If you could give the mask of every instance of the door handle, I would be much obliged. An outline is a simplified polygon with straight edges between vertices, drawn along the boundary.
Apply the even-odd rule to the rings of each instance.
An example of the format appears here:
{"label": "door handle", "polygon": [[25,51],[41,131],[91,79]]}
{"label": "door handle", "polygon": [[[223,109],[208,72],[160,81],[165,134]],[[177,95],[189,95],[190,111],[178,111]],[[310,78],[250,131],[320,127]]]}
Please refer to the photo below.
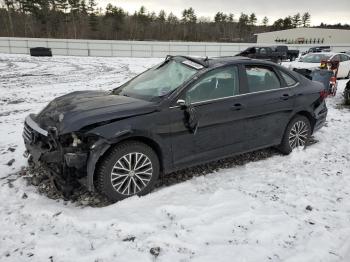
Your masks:
{"label": "door handle", "polygon": [[288,100],[290,97],[290,95],[288,94],[282,94],[284,95],[280,96],[280,99],[284,100]]}
{"label": "door handle", "polygon": [[238,103],[234,104],[231,108],[232,110],[237,111],[238,111],[244,108],[245,106],[240,103]]}

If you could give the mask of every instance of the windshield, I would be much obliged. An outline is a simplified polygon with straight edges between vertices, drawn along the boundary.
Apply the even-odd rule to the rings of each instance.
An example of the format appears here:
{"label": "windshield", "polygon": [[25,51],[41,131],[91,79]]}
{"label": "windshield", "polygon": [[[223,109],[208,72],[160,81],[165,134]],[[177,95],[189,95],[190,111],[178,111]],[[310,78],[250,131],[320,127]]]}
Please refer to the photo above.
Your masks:
{"label": "windshield", "polygon": [[300,59],[301,62],[310,63],[319,63],[323,60],[328,60],[330,59],[332,55],[328,54],[321,54],[315,53],[313,54],[309,54]]}
{"label": "windshield", "polygon": [[172,92],[196,74],[202,66],[186,59],[177,57],[177,58],[169,59],[143,73],[113,91],[114,94],[123,95],[138,98],[149,100],[153,100],[155,98],[164,96]]}

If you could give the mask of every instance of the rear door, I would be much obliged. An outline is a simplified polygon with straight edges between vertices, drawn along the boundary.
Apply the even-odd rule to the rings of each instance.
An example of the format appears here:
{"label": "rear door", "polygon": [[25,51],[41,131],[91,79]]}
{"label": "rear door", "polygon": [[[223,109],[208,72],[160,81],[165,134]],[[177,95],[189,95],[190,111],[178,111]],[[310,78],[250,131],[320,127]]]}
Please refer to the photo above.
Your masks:
{"label": "rear door", "polygon": [[244,96],[245,109],[247,117],[246,128],[252,131],[247,133],[247,137],[250,141],[249,145],[252,149],[266,146],[279,144],[282,138],[285,129],[290,119],[291,114],[294,108],[295,97],[294,88],[298,83],[294,78],[286,72],[279,70],[273,66],[245,64],[245,83],[248,93]]}

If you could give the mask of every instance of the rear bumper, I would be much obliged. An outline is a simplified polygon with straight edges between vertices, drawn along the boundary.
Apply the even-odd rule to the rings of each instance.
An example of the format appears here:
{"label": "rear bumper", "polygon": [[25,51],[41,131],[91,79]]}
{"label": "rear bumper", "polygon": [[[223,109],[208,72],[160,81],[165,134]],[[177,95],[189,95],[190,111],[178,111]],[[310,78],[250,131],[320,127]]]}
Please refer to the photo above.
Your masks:
{"label": "rear bumper", "polygon": [[315,110],[316,121],[313,130],[313,132],[315,132],[322,128],[325,125],[328,112],[328,110],[325,101],[323,101],[321,105]]}

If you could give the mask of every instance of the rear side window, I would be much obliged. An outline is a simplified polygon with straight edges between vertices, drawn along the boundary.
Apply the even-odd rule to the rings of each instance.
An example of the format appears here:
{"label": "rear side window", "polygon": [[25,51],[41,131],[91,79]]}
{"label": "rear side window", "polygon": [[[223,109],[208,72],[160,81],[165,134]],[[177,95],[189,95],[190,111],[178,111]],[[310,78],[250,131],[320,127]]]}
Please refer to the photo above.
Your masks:
{"label": "rear side window", "polygon": [[340,56],[339,55],[335,55],[331,60],[332,61],[340,61]]}
{"label": "rear side window", "polygon": [[266,91],[280,88],[281,86],[279,79],[273,70],[267,67],[257,66],[245,66],[246,70],[248,83],[249,91],[250,93],[257,92]]}
{"label": "rear side window", "polygon": [[265,55],[267,54],[267,50],[265,48],[261,48],[260,50],[260,54]]}
{"label": "rear side window", "polygon": [[288,87],[291,86],[295,85],[297,82],[296,80],[286,73],[285,73],[282,71],[280,71],[281,76],[282,76],[286,83]]}
{"label": "rear side window", "polygon": [[348,59],[350,58],[346,55],[342,55],[344,54],[340,55],[341,59],[341,62],[346,61],[350,60]]}

